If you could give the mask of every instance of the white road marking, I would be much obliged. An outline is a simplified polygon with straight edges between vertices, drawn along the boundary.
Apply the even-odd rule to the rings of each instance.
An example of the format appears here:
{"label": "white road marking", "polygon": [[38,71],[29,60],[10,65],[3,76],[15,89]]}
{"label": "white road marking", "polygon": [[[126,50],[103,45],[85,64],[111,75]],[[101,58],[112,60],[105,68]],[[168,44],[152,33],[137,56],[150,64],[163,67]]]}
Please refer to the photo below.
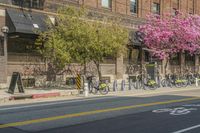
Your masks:
{"label": "white road marking", "polygon": [[178,107],[176,108],[170,108],[158,109],[151,111],[154,113],[162,113],[169,112],[170,115],[185,115],[191,113],[192,110],[198,110],[195,108],[188,108],[182,107]]}
{"label": "white road marking", "polygon": [[21,109],[35,107],[47,106],[51,105],[55,105],[67,103],[72,103],[86,101],[90,101],[104,99],[108,99],[117,98],[115,97],[102,97],[98,98],[94,98],[84,99],[69,101],[62,101],[50,103],[38,104],[37,103],[33,105],[20,106],[16,107],[12,107],[4,108],[0,109],[0,111],[11,110],[17,109]]}
{"label": "white road marking", "polygon": [[187,107],[200,107],[200,104],[190,104],[186,105],[182,105],[182,106]]}
{"label": "white road marking", "polygon": [[198,125],[187,128],[177,131],[173,132],[174,133],[181,133],[195,129],[200,127],[200,124]]}

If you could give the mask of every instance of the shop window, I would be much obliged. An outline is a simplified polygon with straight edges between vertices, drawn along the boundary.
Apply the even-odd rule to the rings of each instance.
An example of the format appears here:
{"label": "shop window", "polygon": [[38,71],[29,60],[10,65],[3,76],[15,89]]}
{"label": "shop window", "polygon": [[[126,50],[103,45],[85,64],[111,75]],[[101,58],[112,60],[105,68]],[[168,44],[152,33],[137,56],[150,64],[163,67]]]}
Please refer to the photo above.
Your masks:
{"label": "shop window", "polygon": [[35,41],[36,40],[27,38],[23,38],[17,37],[19,38],[9,38],[8,43],[8,52],[11,53],[9,52],[14,53],[37,53],[35,42]]}

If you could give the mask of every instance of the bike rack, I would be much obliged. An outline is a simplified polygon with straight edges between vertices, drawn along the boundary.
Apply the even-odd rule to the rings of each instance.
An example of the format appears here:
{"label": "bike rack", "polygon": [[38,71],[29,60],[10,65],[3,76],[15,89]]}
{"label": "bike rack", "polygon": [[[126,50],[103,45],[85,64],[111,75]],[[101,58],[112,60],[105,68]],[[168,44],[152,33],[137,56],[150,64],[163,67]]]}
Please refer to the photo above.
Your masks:
{"label": "bike rack", "polygon": [[122,80],[121,85],[121,91],[124,91],[126,86],[125,81],[126,80]]}
{"label": "bike rack", "polygon": [[114,80],[113,85],[113,91],[117,91],[118,90],[117,87],[118,89],[117,81],[118,80]]}
{"label": "bike rack", "polygon": [[198,86],[198,80],[200,79],[196,78],[195,79],[195,84],[197,88]]}
{"label": "bike rack", "polygon": [[89,93],[89,89],[88,84],[87,82],[84,82],[84,96],[87,97],[88,97]]}

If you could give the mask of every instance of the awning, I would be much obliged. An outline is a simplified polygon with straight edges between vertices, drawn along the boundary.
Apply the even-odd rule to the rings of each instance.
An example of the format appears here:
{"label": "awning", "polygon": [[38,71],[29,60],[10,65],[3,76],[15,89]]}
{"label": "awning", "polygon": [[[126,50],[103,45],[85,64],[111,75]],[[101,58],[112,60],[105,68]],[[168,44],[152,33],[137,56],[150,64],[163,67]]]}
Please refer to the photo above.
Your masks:
{"label": "awning", "polygon": [[32,34],[37,35],[38,33],[38,31],[46,31],[47,29],[47,23],[46,25],[47,16],[43,14],[35,13],[22,10],[8,9],[6,9],[6,24],[9,28],[9,32],[10,34],[13,33],[28,34]]}

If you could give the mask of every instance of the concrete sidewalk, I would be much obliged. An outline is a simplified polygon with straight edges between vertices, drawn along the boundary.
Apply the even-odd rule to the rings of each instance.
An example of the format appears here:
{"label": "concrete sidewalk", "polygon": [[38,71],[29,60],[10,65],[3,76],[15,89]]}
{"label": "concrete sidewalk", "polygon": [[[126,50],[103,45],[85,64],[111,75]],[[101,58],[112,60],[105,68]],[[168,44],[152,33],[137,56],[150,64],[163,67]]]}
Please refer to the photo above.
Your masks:
{"label": "concrete sidewalk", "polygon": [[[37,102],[55,101],[60,100],[69,100],[85,98],[83,94],[79,94],[78,90],[62,90],[54,89],[50,90],[38,89],[26,89],[24,94],[16,92],[14,95],[7,93],[7,90],[3,89],[0,89],[0,106],[6,105],[19,104]],[[188,94],[183,91],[197,90],[200,90],[200,87],[191,86],[184,88],[159,88],[155,90],[145,90],[141,89],[137,90],[137,89],[130,90],[109,92],[107,95],[103,95],[97,94],[98,95],[89,94],[88,98],[107,96],[132,96],[143,97],[159,95],[166,94],[166,93],[173,94],[177,92],[181,92],[182,90],[184,94]]]}

